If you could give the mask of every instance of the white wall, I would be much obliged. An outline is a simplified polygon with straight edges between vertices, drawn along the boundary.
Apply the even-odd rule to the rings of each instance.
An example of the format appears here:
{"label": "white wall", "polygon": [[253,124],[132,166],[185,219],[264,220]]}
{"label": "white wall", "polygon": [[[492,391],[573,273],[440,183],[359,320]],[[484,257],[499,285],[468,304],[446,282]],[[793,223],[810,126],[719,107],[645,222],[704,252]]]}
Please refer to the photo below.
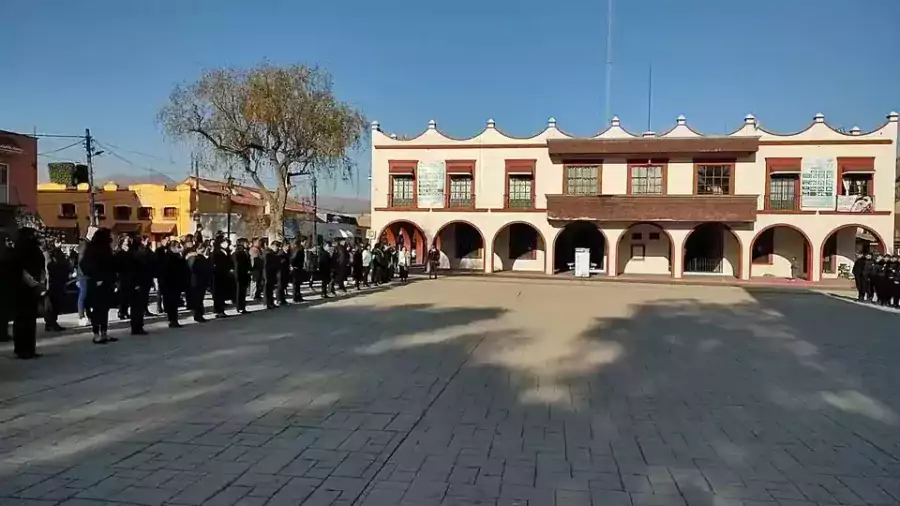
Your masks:
{"label": "white wall", "polygon": [[[655,274],[670,275],[670,242],[666,233],[659,228],[648,224],[641,224],[632,227],[626,231],[621,239],[618,250],[619,274]],[[632,258],[632,245],[644,245],[644,259]],[[650,233],[659,233],[659,239],[649,240]],[[641,239],[632,239],[632,234],[641,233]]]}
{"label": "white wall", "polygon": [[520,271],[543,272],[545,267],[544,260],[546,257],[545,247],[540,235],[538,233],[538,248],[535,254],[535,258],[531,258],[531,255],[527,254],[515,259],[509,259],[509,252],[510,227],[505,227],[497,233],[494,244],[493,253],[493,271]]}

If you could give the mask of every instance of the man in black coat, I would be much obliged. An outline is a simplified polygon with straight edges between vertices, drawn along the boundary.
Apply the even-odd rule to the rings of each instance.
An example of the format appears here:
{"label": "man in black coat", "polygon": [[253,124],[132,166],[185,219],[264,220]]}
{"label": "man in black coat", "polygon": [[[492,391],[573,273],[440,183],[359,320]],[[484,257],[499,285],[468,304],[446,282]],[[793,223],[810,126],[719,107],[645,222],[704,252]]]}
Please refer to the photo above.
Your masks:
{"label": "man in black coat", "polygon": [[[332,284],[332,253],[326,248],[331,245],[327,243],[326,247],[320,247],[317,254],[318,260],[318,274],[321,281],[321,295],[323,299],[328,298],[328,292],[329,288]],[[331,287],[332,291],[333,294],[333,287]]]}
{"label": "man in black coat", "polygon": [[232,292],[232,283],[233,262],[226,250],[227,243],[223,235],[217,235],[214,240],[211,258],[213,273],[212,286],[214,311],[217,318],[223,318],[227,317],[225,312],[226,302]]}
{"label": "man in black coat", "polygon": [[115,269],[116,275],[118,282],[117,286],[118,292],[118,319],[123,320],[130,318],[131,292],[133,291],[135,284],[134,278],[136,274],[132,248],[132,238],[127,235],[122,235],[119,239],[118,247],[114,253]]}
{"label": "man in black coat", "polygon": [[182,293],[187,285],[185,278],[186,267],[181,244],[176,240],[166,241],[166,245],[158,248],[156,252],[159,268],[159,279],[160,295],[170,328],[180,328],[181,326],[178,320],[179,309]]}
{"label": "man in black coat", "polygon": [[265,304],[267,309],[273,309],[276,307],[275,302],[275,290],[281,268],[281,261],[279,253],[280,247],[280,242],[274,240],[265,251],[263,263],[264,275],[264,290]]}
{"label": "man in black coat", "polygon": [[71,273],[71,266],[66,255],[62,251],[57,242],[53,241],[47,247],[44,252],[47,274],[47,295],[49,302],[45,316],[45,331],[60,331],[64,328],[58,324],[58,317],[65,301],[65,289]]}
{"label": "man in black coat", "polygon": [[236,291],[235,296],[235,304],[239,313],[246,313],[246,300],[251,277],[251,258],[247,249],[247,240],[242,238],[237,241],[236,249],[232,256],[234,270]]}
{"label": "man in black coat", "polygon": [[189,304],[193,313],[193,317],[196,322],[202,323],[207,321],[204,316],[205,308],[205,296],[211,280],[212,274],[212,267],[206,255],[207,251],[207,245],[201,244],[186,255],[187,264],[190,274],[190,287]]}
{"label": "man in black coat", "polygon": [[278,253],[279,267],[277,294],[278,305],[287,305],[287,290],[292,280],[290,244],[286,242],[281,245],[280,251]]}
{"label": "man in black coat", "polygon": [[[150,291],[153,287],[154,280],[157,276],[157,272],[159,268],[157,264],[157,258],[148,235],[141,238],[141,247],[138,253],[138,258],[140,269],[140,274],[142,277],[140,284],[142,290],[141,297],[143,301],[143,305],[141,309],[145,317],[156,316],[148,309]],[[156,297],[159,298],[159,292]]]}
{"label": "man in black coat", "polygon": [[143,250],[143,243],[139,241],[134,241],[129,254],[125,258],[129,265],[126,269],[131,272],[131,290],[121,295],[128,299],[129,318],[132,335],[143,335],[147,334],[144,328],[144,318],[147,308],[147,294],[149,294],[149,286],[152,281],[152,272],[146,262],[147,255]]}
{"label": "man in black coat", "polygon": [[332,292],[334,292],[334,284],[343,292],[341,293],[346,293],[345,281],[346,279],[349,266],[349,257],[345,248],[342,240],[338,240],[333,249],[332,256],[332,267],[333,273]]}
{"label": "man in black coat", "polygon": [[261,300],[263,296],[263,286],[265,282],[265,264],[266,248],[260,239],[254,239],[248,251],[251,259],[251,277],[254,284],[254,290],[253,299],[257,301]]}
{"label": "man in black coat", "polygon": [[858,294],[858,301],[864,301],[866,295],[865,286],[863,278],[863,270],[865,262],[865,258],[861,253],[857,253],[856,259],[852,267],[852,273]]}
{"label": "man in black coat", "polygon": [[291,254],[290,262],[293,285],[293,301],[297,303],[302,302],[301,286],[305,279],[305,271],[306,239],[301,237],[297,242],[294,249]]}
{"label": "man in black coat", "polygon": [[165,263],[170,252],[168,237],[163,237],[157,244],[156,250],[154,252],[156,271],[155,273],[157,282],[157,298],[156,307],[157,313],[161,314],[165,311],[168,315],[168,310],[164,308],[164,299],[163,295],[166,290],[164,284],[166,280],[166,276],[164,275]]}
{"label": "man in black coat", "polygon": [[871,253],[866,253],[862,271],[863,282],[865,289],[865,299],[870,302],[873,302],[874,298],[874,281],[873,276],[875,264]]}

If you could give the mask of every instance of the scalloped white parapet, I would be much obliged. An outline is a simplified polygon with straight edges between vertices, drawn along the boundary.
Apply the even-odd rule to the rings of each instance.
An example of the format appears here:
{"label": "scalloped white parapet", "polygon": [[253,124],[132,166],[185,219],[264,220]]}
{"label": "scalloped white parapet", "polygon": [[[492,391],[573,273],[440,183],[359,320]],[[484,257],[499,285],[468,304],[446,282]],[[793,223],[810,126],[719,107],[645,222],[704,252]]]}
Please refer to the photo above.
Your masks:
{"label": "scalloped white parapet", "polygon": [[[684,115],[678,115],[673,127],[659,134],[648,132],[640,134],[633,133],[622,127],[619,117],[614,115],[606,129],[592,136],[578,137],[568,134],[559,128],[555,118],[549,118],[543,130],[531,136],[523,137],[514,137],[503,132],[492,118],[488,120],[483,130],[474,136],[466,138],[453,138],[438,130],[435,119],[427,122],[427,128],[419,135],[406,138],[385,134],[376,120],[371,123],[372,133],[372,142],[382,146],[417,144],[428,145],[453,145],[465,143],[520,145],[523,141],[540,142],[552,138],[571,138],[604,139],[648,137],[663,138],[703,137],[704,135],[690,127]],[[753,136],[761,139],[800,140],[836,140],[851,137],[861,140],[885,138],[896,139],[900,114],[891,111],[884,124],[869,132],[863,132],[856,126],[848,132],[838,131],[827,123],[824,114],[818,113],[813,116],[813,121],[802,131],[791,133],[781,133],[769,131],[762,127],[755,116],[751,114],[746,115],[741,127],[725,136]]]}

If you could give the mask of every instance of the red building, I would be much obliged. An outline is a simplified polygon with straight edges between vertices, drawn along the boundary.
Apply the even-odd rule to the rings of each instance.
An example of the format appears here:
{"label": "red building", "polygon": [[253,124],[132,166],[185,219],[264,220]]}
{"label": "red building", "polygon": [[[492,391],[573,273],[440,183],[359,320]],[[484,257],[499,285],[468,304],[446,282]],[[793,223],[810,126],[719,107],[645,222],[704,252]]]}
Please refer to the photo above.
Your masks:
{"label": "red building", "polygon": [[32,213],[36,212],[37,198],[37,139],[31,136],[0,130],[0,231],[9,231],[16,227],[15,215],[20,208]]}

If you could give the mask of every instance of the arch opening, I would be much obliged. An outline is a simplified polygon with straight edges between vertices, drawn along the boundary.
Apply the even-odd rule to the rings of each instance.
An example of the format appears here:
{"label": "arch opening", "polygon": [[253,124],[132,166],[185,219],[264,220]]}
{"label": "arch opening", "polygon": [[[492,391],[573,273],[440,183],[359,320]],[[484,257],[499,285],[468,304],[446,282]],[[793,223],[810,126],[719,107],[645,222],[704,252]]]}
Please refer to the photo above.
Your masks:
{"label": "arch opening", "polygon": [[485,242],[481,231],[469,222],[456,221],[448,223],[441,228],[436,235],[435,244],[441,255],[439,268],[455,270],[484,270],[484,264]]}
{"label": "arch opening", "polygon": [[389,224],[383,229],[379,238],[379,242],[398,248],[403,246],[407,247],[410,253],[410,260],[412,265],[419,265],[424,263],[428,244],[425,234],[419,226],[412,222],[404,220],[399,220]]}
{"label": "arch opening", "polygon": [[494,239],[492,248],[493,260],[492,266],[494,271],[518,271],[541,272],[545,271],[546,253],[546,243],[540,231],[532,225],[524,222],[515,222],[506,225],[498,231]]}
{"label": "arch opening", "polygon": [[654,223],[636,223],[628,227],[620,236],[617,247],[617,272],[621,274],[660,275],[672,275],[672,251],[673,243],[669,234],[660,226]]}
{"label": "arch opening", "polygon": [[883,254],[888,250],[884,239],[871,228],[855,224],[849,224],[838,227],[828,234],[822,245],[821,256],[821,279],[833,279],[852,272],[852,267],[857,254],[875,253]]}
{"label": "arch opening", "polygon": [[808,237],[799,229],[793,226],[785,224],[777,224],[765,228],[759,231],[754,238],[750,248],[751,254],[750,277],[770,277],[786,279],[796,279],[811,280],[812,264],[812,245]]}
{"label": "arch opening", "polygon": [[717,222],[702,223],[693,229],[685,239],[683,273],[689,275],[710,275],[740,277],[741,263],[741,245],[737,236],[727,225]]}
{"label": "arch opening", "polygon": [[574,221],[566,224],[555,240],[554,247],[554,273],[570,272],[574,270],[576,248],[586,248],[590,250],[590,270],[592,274],[606,272],[607,262],[607,242],[603,233],[594,223],[587,221]]}

